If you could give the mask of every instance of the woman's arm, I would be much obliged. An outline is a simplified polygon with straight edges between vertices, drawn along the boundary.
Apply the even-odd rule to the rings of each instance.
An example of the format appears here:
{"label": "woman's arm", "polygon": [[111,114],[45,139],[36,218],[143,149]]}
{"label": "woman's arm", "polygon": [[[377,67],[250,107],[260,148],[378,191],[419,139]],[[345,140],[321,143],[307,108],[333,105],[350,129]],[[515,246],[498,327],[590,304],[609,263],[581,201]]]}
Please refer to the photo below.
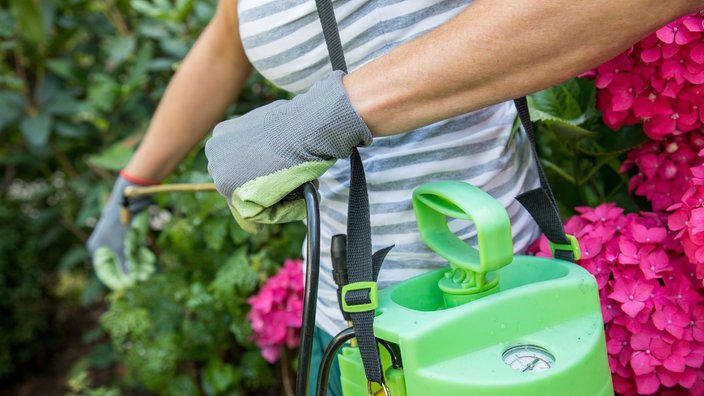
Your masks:
{"label": "woman's arm", "polygon": [[559,83],[610,59],[645,36],[675,19],[704,8],[703,0],[594,0],[586,1],[558,0],[477,0],[455,18],[429,33],[396,49],[346,76],[343,81],[353,106],[376,136],[400,133],[450,117],[534,92]]}
{"label": "woman's arm", "polygon": [[149,180],[160,181],[170,174],[187,155],[204,137],[222,117],[243,88],[252,69],[243,51],[239,34],[236,6],[237,0],[221,0],[219,4],[215,16],[203,32],[180,66],[171,81],[154,115],[144,138],[125,170],[129,175]]}

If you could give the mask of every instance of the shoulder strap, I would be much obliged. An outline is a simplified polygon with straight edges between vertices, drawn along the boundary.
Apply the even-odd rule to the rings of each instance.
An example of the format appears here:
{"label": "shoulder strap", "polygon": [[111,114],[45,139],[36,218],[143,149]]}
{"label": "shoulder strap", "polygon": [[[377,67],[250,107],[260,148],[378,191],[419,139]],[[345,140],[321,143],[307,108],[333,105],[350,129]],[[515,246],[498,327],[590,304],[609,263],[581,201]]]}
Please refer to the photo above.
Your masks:
{"label": "shoulder strap", "polygon": [[[354,147],[350,162],[350,188],[348,206],[347,233],[347,263],[349,284],[343,288],[343,305],[354,308],[348,309],[352,322],[368,384],[377,383],[384,386],[384,380],[377,342],[373,331],[374,311],[376,303],[376,277],[378,270],[374,265],[380,266],[380,259],[373,260],[372,250],[369,205],[365,174],[359,151]],[[316,0],[317,7],[333,69],[347,71],[346,64],[331,0]]]}
{"label": "shoulder strap", "polygon": [[548,239],[552,247],[554,257],[567,261],[575,261],[575,250],[576,240],[568,238],[561,220],[556,202],[548,181],[545,175],[536,150],[536,143],[526,98],[522,97],[514,100],[521,122],[530,142],[532,153],[539,176],[540,186],[536,189],[525,192],[515,198],[526,208]]}

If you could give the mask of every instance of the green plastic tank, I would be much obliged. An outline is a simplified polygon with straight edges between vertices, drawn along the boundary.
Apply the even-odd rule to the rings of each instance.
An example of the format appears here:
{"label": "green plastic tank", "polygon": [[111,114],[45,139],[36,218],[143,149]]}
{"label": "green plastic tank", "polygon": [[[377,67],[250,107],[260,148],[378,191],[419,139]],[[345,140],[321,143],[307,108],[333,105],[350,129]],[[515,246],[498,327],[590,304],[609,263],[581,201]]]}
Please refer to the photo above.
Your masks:
{"label": "green plastic tank", "polygon": [[[419,276],[380,291],[374,326],[376,337],[385,340],[401,361],[400,367],[392,367],[387,350],[381,348],[387,386],[392,396],[465,395],[496,396],[520,395],[525,396],[550,395],[597,396],[614,394],[607,358],[597,284],[592,275],[576,264],[555,259],[513,255],[510,225],[505,209],[490,196],[474,186],[459,182],[440,181],[424,185],[414,192],[413,201],[420,232],[427,245],[448,261],[449,267]],[[367,382],[356,347],[345,347],[339,359],[344,396],[368,395]],[[478,249],[469,246],[451,233],[447,225],[447,217],[473,221],[478,231]]]}

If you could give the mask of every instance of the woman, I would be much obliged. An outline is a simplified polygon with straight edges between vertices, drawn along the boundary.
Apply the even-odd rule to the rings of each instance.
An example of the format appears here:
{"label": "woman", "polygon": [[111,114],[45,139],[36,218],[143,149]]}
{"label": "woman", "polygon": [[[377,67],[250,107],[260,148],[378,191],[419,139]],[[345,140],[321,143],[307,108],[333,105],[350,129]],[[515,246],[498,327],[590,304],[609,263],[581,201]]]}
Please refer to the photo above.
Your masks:
{"label": "woman", "polygon": [[[113,196],[88,244],[91,251],[104,244],[121,253],[125,230],[117,222],[118,199],[127,185],[157,182],[165,178],[219,120],[242,89],[253,67],[280,87],[299,94],[294,100],[275,102],[239,118],[219,124],[206,149],[210,171],[218,189],[228,200],[238,221],[246,227],[252,221],[288,219],[300,214],[276,203],[296,187],[286,183],[303,173],[319,179],[321,198],[322,254],[317,323],[319,345],[344,327],[330,273],[329,237],[345,231],[349,150],[358,145],[367,171],[374,249],[396,244],[386,259],[379,279],[380,287],[443,265],[419,240],[410,204],[411,190],[426,181],[444,179],[464,180],[483,189],[499,200],[511,215],[515,250],[523,250],[538,234],[534,223],[512,198],[538,184],[525,138],[508,139],[516,116],[511,103],[506,101],[559,83],[603,62],[671,20],[704,8],[704,0],[679,0],[597,1],[576,3],[564,0],[486,0],[334,1],[335,11],[350,74],[332,73],[314,0],[222,0],[214,17],[172,79],[142,143],[116,183]],[[473,227],[455,223],[453,230],[470,244],[475,234]],[[254,208],[246,200],[261,196],[267,198]]]}

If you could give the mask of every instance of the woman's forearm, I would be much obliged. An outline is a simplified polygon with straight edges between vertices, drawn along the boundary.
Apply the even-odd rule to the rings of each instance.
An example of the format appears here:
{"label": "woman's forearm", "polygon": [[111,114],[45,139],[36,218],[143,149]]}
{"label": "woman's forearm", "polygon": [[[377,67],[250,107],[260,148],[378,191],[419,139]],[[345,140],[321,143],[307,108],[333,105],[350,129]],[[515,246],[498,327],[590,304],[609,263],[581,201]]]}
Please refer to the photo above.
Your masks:
{"label": "woman's forearm", "polygon": [[578,2],[563,0],[477,0],[455,18],[429,33],[396,49],[346,76],[344,83],[353,105],[375,136],[400,133],[450,117],[534,92],[564,81],[613,57],[645,36],[678,17],[704,8],[702,0],[597,0]]}
{"label": "woman's forearm", "polygon": [[144,138],[125,170],[130,175],[148,180],[161,181],[173,171],[178,165],[224,115],[228,107],[233,103],[244,86],[251,69],[240,43],[234,1],[221,1],[215,17],[206,28],[180,66],[170,83],[154,115]]}

